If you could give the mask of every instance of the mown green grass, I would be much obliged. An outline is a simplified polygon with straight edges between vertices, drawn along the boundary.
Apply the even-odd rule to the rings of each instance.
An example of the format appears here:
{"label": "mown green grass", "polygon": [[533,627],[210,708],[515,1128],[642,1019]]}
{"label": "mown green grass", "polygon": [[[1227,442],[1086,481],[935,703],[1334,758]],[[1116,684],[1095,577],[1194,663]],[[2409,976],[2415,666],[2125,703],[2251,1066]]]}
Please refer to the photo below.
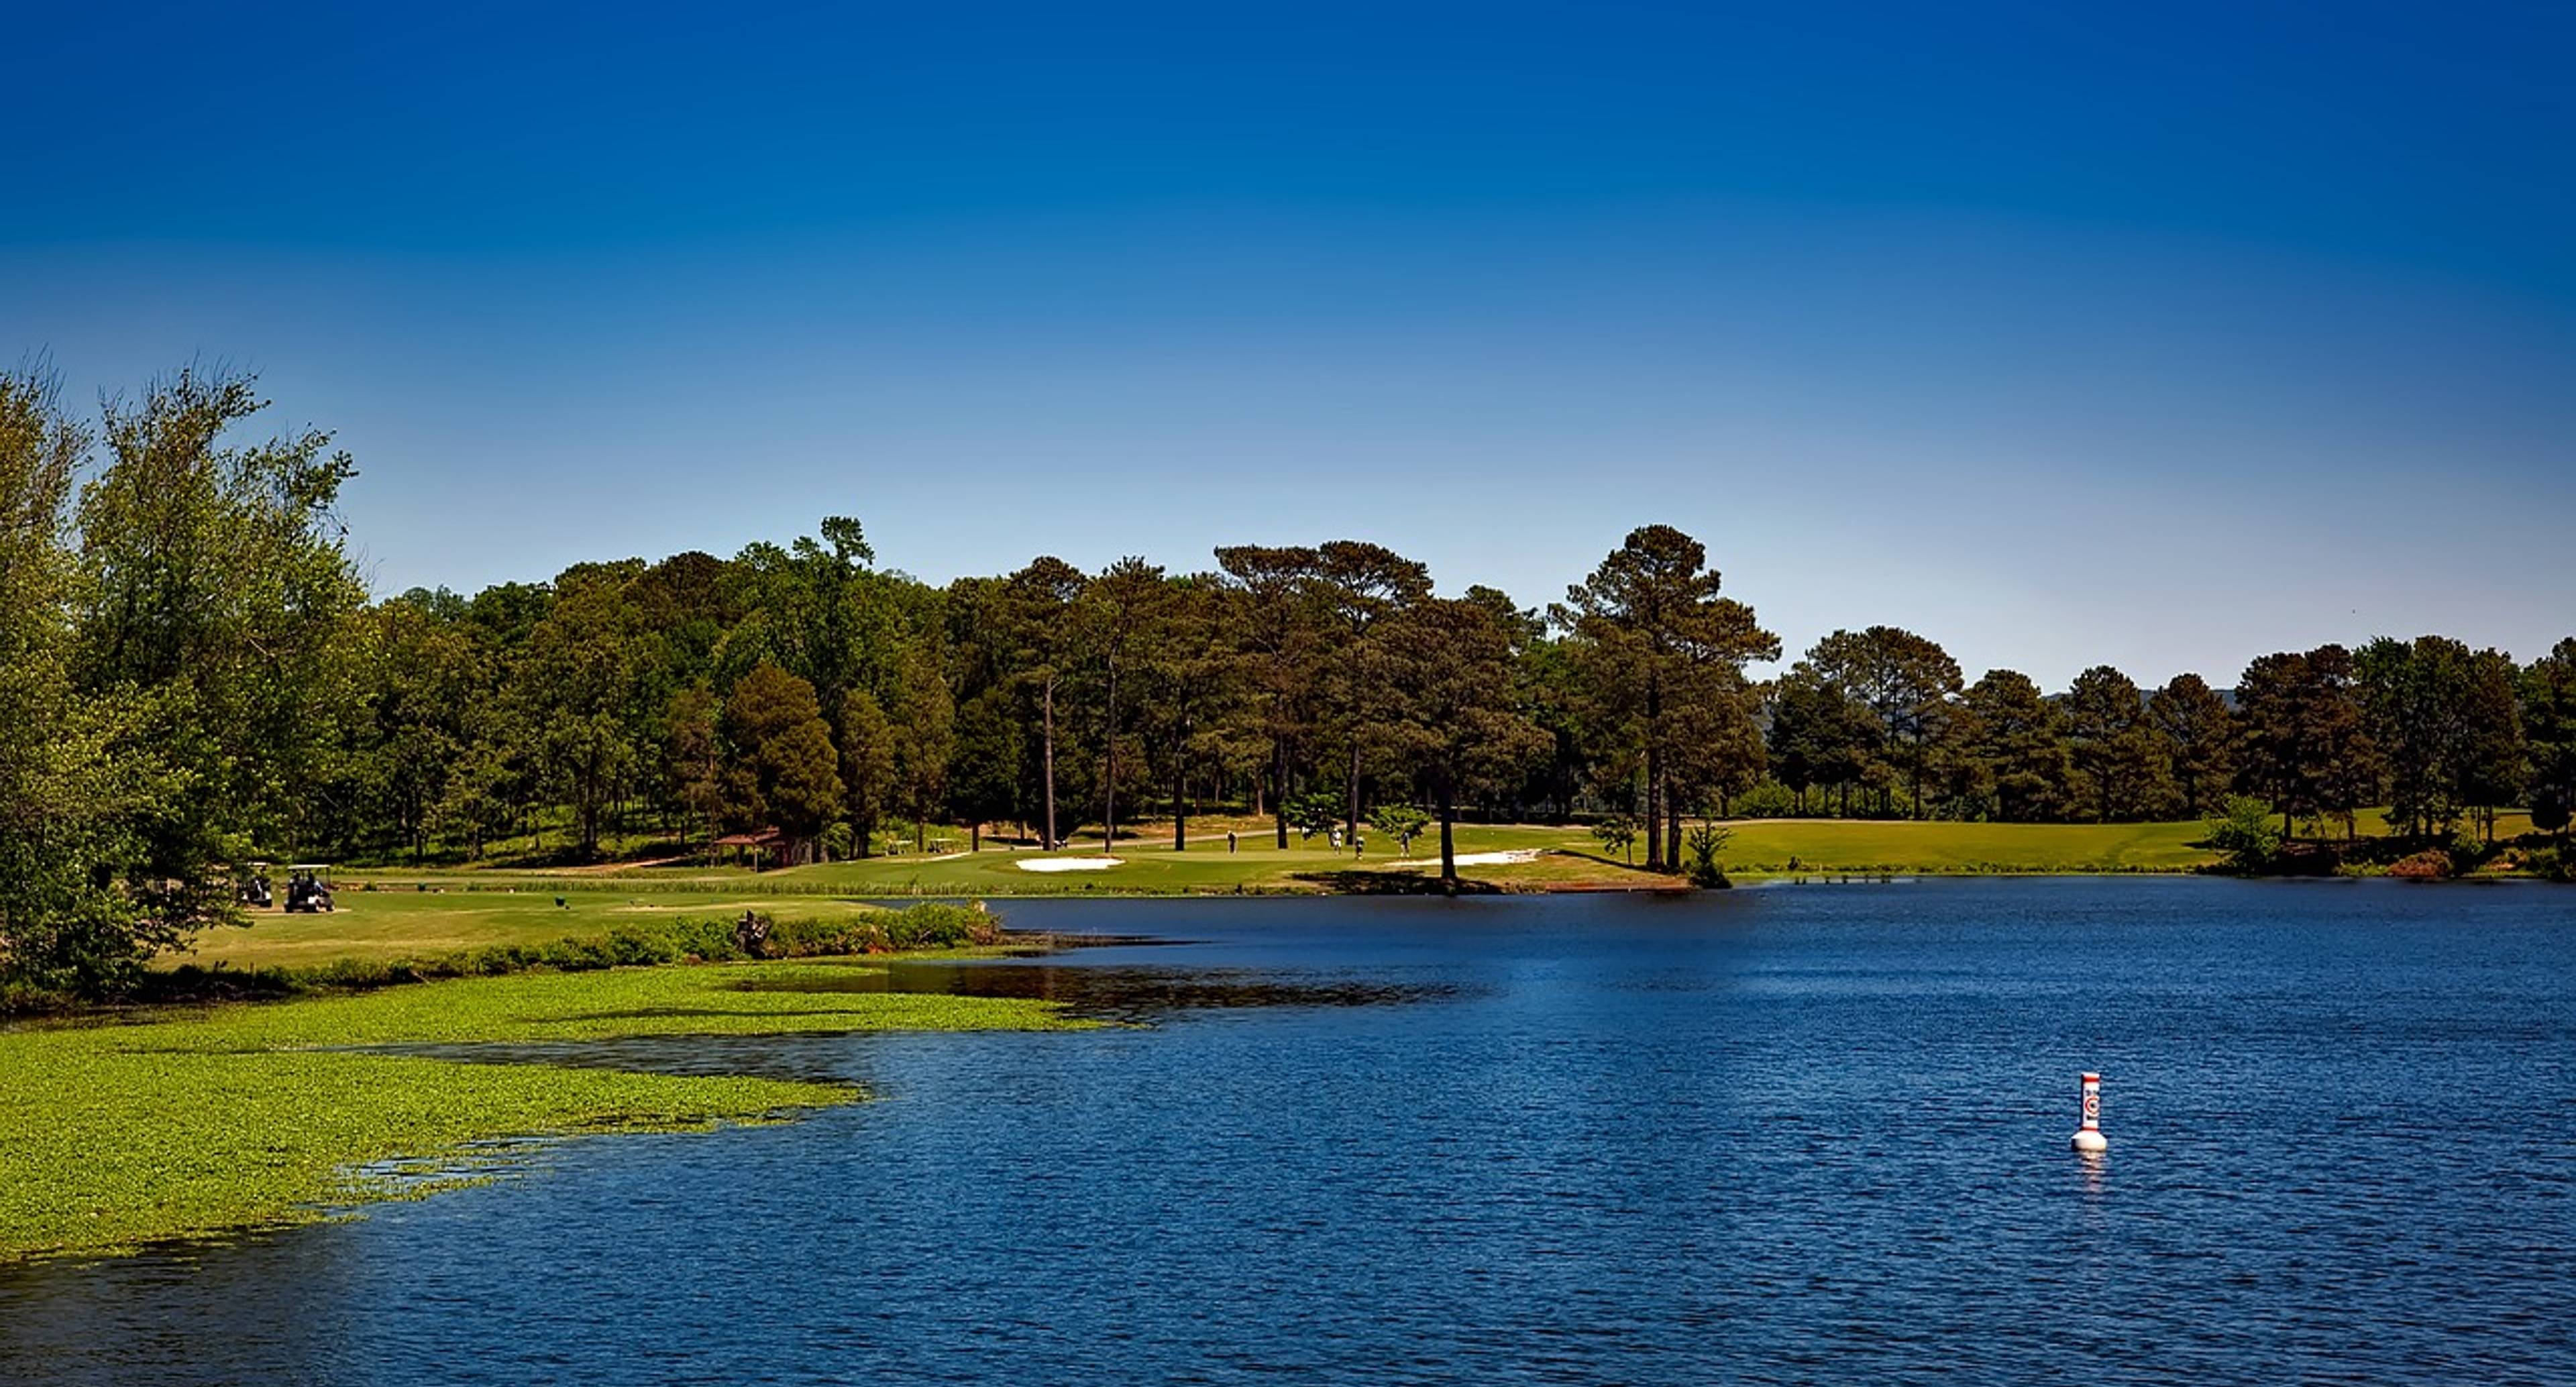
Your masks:
{"label": "mown green grass", "polygon": [[[171,956],[164,962],[236,967],[297,966],[349,959],[396,959],[506,945],[536,945],[576,935],[602,935],[620,926],[735,918],[747,909],[775,915],[781,903],[768,893],[741,889],[697,891],[647,889],[619,878],[500,879],[461,872],[418,877],[374,891],[363,890],[364,877],[346,877],[330,913],[290,914],[275,910],[251,912],[249,928],[218,928],[198,935],[189,954]],[[799,920],[834,922],[857,918],[880,907],[817,895],[795,899],[791,912]],[[412,889],[417,882],[440,888],[426,893]]]}
{"label": "mown green grass", "polygon": [[2194,845],[2208,833],[2205,822],[2076,825],[1832,820],[1762,820],[1733,823],[1734,835],[1723,856],[1731,870],[1761,874],[1794,871],[1891,871],[1912,874],[1967,873],[2052,873],[2186,870],[2216,861],[2216,854]]}
{"label": "mown green grass", "polygon": [[1045,1003],[897,994],[741,990],[741,983],[824,975],[860,965],[807,962],[533,974],[405,987],[347,997],[222,1008],[140,1024],[0,1030],[0,1262],[36,1256],[102,1254],[163,1240],[287,1225],[327,1216],[329,1208],[398,1194],[354,1168],[400,1158],[460,1159],[476,1142],[614,1131],[700,1129],[855,1100],[847,1086],[742,1078],[664,1076],[522,1064],[477,1064],[322,1048],[410,1043],[568,1041],[644,1035],[1057,1028],[1074,1025]]}

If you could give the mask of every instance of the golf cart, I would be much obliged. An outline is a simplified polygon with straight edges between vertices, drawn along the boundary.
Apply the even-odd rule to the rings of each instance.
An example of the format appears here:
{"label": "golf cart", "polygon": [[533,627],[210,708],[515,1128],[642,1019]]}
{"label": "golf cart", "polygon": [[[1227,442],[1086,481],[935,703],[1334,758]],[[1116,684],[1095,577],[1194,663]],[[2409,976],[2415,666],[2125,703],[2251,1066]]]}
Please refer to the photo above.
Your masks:
{"label": "golf cart", "polygon": [[333,894],[321,876],[329,864],[299,864],[290,867],[283,908],[287,913],[309,913],[334,911],[335,907]]}
{"label": "golf cart", "polygon": [[273,908],[275,900],[268,874],[270,863],[254,862],[249,865],[249,872],[238,888],[237,901],[241,905],[257,909]]}

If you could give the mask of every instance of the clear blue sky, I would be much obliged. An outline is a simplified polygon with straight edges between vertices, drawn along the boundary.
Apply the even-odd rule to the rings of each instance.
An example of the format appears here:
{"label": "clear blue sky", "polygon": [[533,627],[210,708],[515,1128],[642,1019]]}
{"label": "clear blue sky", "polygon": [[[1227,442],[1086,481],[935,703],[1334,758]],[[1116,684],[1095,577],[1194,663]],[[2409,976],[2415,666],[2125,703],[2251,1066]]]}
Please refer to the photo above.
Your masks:
{"label": "clear blue sky", "polygon": [[1970,670],[2015,665],[2053,685],[2102,660],[2151,681],[2190,667],[2224,682],[2265,649],[2436,629],[2532,655],[2576,621],[2576,121],[2566,69],[2576,12],[2560,6],[1288,5],[538,7],[472,3],[308,9],[128,3],[19,12],[0,51],[0,357],[42,351],[81,396],[202,356],[258,368],[283,417],[336,429],[363,469],[345,508],[378,589],[544,578],[569,561],[792,538],[829,512],[861,516],[884,561],[936,581],[1053,552],[1089,567],[1131,552],[1194,568],[1216,543],[1371,537],[1538,604],[1641,522],[1689,529],[1794,650],[1834,627],[1892,621],[1944,640]]}

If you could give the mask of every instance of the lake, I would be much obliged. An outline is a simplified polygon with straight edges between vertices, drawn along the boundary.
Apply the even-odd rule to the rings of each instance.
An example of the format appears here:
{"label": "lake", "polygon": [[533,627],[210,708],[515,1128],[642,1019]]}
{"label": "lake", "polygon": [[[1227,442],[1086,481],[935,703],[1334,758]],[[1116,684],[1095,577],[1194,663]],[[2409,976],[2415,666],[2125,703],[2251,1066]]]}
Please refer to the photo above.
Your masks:
{"label": "lake", "polygon": [[[1475,1383],[2576,1382],[2576,892],[2554,888],[2107,878],[1782,886],[1695,897],[1017,902],[1003,908],[1013,926],[1177,939],[909,973],[904,984],[1047,995],[1139,1026],[1084,1033],[669,1040],[613,1046],[614,1062],[855,1079],[882,1099],[775,1127],[559,1143],[504,1182],[237,1244],[106,1262],[0,1270],[0,1380],[16,1383]],[[2079,1071],[2101,1072],[2107,1158],[2071,1154]]]}

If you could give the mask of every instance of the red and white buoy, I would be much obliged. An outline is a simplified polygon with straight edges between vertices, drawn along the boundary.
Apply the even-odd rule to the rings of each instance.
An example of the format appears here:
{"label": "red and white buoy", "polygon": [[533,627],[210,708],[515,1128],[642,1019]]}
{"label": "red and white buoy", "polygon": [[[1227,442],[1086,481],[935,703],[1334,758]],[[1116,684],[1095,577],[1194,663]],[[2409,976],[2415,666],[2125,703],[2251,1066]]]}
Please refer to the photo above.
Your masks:
{"label": "red and white buoy", "polygon": [[2100,1075],[2088,1071],[2081,1075],[2081,1125],[2071,1138],[2071,1146],[2077,1152],[2090,1155],[2105,1152],[2108,1143],[2099,1128],[2100,1102]]}

